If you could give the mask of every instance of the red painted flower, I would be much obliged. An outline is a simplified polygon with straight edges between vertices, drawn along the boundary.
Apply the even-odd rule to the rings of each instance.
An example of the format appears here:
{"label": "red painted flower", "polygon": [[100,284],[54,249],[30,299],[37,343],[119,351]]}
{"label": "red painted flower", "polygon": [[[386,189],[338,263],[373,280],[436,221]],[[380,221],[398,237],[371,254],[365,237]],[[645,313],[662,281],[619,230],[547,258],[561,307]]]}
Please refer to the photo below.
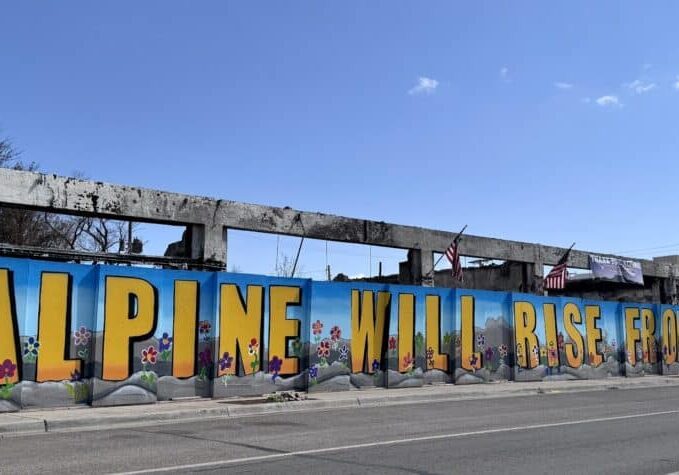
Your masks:
{"label": "red painted flower", "polygon": [[323,325],[323,323],[319,320],[318,320],[312,324],[312,331],[314,335],[318,335],[322,333]]}
{"label": "red painted flower", "polygon": [[151,346],[142,350],[141,355],[142,355],[141,360],[142,364],[155,364],[157,360],[158,353],[155,347]]}
{"label": "red painted flower", "polygon": [[257,339],[253,337],[248,345],[248,353],[249,355],[253,355],[257,354],[259,349],[259,345]]}
{"label": "red painted flower", "polygon": [[338,326],[334,326],[331,328],[330,335],[332,340],[335,341],[339,340],[341,337],[341,328]]}
{"label": "red painted flower", "polygon": [[403,358],[403,363],[406,368],[412,368],[413,365],[415,361],[414,358],[412,358],[410,353],[407,353]]}
{"label": "red painted flower", "polygon": [[0,365],[0,379],[9,378],[13,377],[17,368],[17,367],[11,360],[7,359]]}
{"label": "red painted flower", "polygon": [[202,333],[210,333],[211,329],[211,324],[208,320],[204,320],[199,322],[199,332]]}
{"label": "red painted flower", "polygon": [[396,337],[392,336],[389,338],[388,345],[389,350],[394,350],[396,349],[397,341]]}
{"label": "red painted flower", "polygon": [[317,348],[317,353],[318,357],[323,358],[327,358],[330,354],[330,341],[326,339],[320,342]]}

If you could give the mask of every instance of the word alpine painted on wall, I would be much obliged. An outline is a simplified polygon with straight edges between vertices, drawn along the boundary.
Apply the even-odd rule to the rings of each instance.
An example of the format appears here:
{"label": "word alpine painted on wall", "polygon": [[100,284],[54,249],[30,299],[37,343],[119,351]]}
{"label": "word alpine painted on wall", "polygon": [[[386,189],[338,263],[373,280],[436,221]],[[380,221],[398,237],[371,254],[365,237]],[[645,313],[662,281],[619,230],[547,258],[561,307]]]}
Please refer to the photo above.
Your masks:
{"label": "word alpine painted on wall", "polygon": [[334,283],[239,274],[179,271],[97,265],[90,266],[5,258],[0,259],[0,410],[16,410],[22,407],[73,404],[109,405],[150,402],[188,396],[218,397],[261,394],[284,389],[317,391],[342,390],[365,386],[410,387],[436,382],[475,383],[497,380],[575,379],[665,372],[679,373],[677,358],[677,309],[669,306],[541,297],[526,294],[355,283]]}

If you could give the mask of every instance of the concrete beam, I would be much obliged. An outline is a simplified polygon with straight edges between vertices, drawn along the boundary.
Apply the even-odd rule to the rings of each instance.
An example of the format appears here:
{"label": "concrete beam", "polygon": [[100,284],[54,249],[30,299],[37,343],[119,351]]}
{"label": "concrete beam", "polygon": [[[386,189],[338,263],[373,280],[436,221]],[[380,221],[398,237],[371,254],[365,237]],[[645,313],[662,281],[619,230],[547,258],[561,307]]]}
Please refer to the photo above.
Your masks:
{"label": "concrete beam", "polygon": [[[218,262],[226,262],[225,245],[223,255],[218,243],[223,241],[220,234],[223,229],[237,229],[388,247],[443,252],[457,233],[309,212],[152,190],[15,170],[0,169],[0,205],[21,207],[63,213],[98,216],[177,225],[194,225],[194,231],[201,226],[208,231],[209,236],[203,238],[202,251],[206,260],[213,259]],[[547,265],[556,264],[566,248],[470,235],[465,235],[460,245],[461,254],[469,256],[532,263],[536,262],[536,254]],[[669,264],[647,260],[641,260],[643,274],[656,277],[668,277]],[[573,250],[569,262],[572,267],[589,268],[588,252]],[[200,245],[194,244],[192,248],[192,255]]]}

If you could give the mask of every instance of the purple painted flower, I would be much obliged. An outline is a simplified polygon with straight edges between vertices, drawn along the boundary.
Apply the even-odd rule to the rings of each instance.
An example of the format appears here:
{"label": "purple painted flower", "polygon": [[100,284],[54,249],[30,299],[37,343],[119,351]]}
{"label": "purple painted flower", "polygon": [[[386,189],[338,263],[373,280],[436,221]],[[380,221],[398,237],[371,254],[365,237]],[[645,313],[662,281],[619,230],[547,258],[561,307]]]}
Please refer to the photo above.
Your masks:
{"label": "purple painted flower", "polygon": [[485,359],[488,361],[492,360],[494,353],[493,349],[489,346],[485,351]]}
{"label": "purple painted flower", "polygon": [[74,342],[76,346],[87,345],[91,337],[91,333],[85,326],[81,326],[79,329],[74,332]]}
{"label": "purple painted flower", "polygon": [[0,365],[0,379],[9,378],[13,377],[17,368],[17,367],[11,360],[7,359]]}
{"label": "purple painted flower", "polygon": [[212,361],[212,357],[210,348],[205,348],[203,352],[199,352],[199,359],[203,367],[207,367],[211,365]]}
{"label": "purple painted flower", "polygon": [[318,375],[318,367],[316,366],[312,366],[309,370],[309,376],[312,378],[316,378]]}
{"label": "purple painted flower", "polygon": [[80,381],[82,377],[79,370],[75,369],[71,374],[71,381],[74,382]]}
{"label": "purple painted flower", "polygon": [[231,368],[233,360],[233,356],[230,356],[229,352],[225,352],[222,357],[219,361],[219,367],[221,371],[225,371],[227,369]]}
{"label": "purple painted flower", "polygon": [[477,353],[475,353],[471,355],[469,359],[470,365],[475,368],[478,361],[478,358],[476,354]]}
{"label": "purple painted flower", "polygon": [[159,342],[158,346],[158,350],[161,352],[169,350],[171,346],[173,341],[173,337],[170,337],[167,332],[164,332]]}
{"label": "purple painted flower", "polygon": [[374,359],[372,363],[372,370],[375,371],[379,370],[380,366],[380,364],[378,360],[376,359]]}
{"label": "purple painted flower", "polygon": [[275,382],[275,380],[279,373],[281,369],[283,361],[277,356],[273,356],[269,363],[269,372],[272,373],[272,381]]}

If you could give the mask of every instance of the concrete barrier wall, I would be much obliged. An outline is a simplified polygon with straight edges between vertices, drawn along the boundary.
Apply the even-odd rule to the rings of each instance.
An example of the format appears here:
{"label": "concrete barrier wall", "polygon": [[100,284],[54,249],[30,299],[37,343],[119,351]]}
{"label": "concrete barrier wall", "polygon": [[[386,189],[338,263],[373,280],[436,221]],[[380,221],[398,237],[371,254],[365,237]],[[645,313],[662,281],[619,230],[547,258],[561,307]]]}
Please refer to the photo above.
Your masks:
{"label": "concrete barrier wall", "polygon": [[677,307],[545,297],[514,293],[354,283],[334,283],[239,274],[163,270],[121,266],[61,264],[34,260],[4,258],[0,260],[0,412],[45,406],[138,404],[193,396],[218,397],[264,394],[279,390],[336,391],[375,386],[390,388],[413,387],[436,383],[472,384],[500,380],[524,381],[598,378],[652,374],[679,374],[677,354]]}

